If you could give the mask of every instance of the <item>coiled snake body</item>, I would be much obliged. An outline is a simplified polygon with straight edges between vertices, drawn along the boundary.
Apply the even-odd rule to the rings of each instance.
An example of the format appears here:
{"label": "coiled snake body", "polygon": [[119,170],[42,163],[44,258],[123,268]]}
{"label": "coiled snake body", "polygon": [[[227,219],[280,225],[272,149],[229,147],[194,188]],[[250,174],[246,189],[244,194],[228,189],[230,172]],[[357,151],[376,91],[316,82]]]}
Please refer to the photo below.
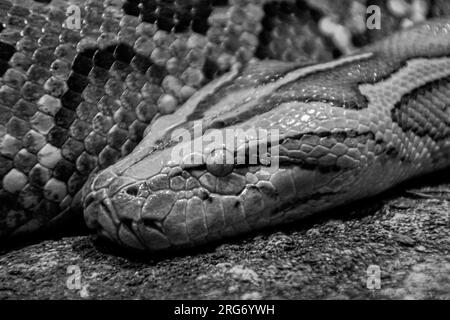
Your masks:
{"label": "coiled snake body", "polygon": [[[105,23],[100,26],[111,30],[104,38],[78,32],[62,32],[56,50],[51,38],[33,34],[33,27],[24,30],[15,48],[6,42],[2,46],[1,58],[7,61],[0,90],[0,105],[3,109],[0,166],[2,177],[1,231],[6,236],[33,232],[52,220],[78,208],[82,203],[86,223],[101,235],[121,245],[143,250],[156,251],[189,247],[294,220],[381,192],[407,179],[450,166],[450,19],[441,19],[425,22],[335,61],[312,65],[278,62],[253,62],[245,66],[239,65],[197,91],[174,113],[154,117],[157,104],[161,113],[172,113],[174,96],[181,101],[191,95],[196,85],[195,59],[185,77],[187,85],[174,86],[180,95],[163,94],[152,81],[161,70],[156,62],[164,55],[151,50],[152,65],[145,58],[145,41],[148,33],[155,34],[149,24],[138,27],[137,33],[124,27],[137,21],[121,19],[117,36]],[[219,144],[211,148],[203,139],[207,136],[226,136],[230,131],[235,145]],[[133,57],[130,42],[142,52]],[[21,14],[40,16],[38,8]],[[174,79],[165,77],[166,93]],[[261,136],[261,128],[277,135]],[[31,40],[40,36],[37,51]],[[199,148],[192,151],[191,145],[203,141]],[[2,41],[15,37],[12,31]],[[244,132],[241,140],[233,134]],[[51,30],[52,25],[47,18],[46,27]],[[252,150],[258,152],[251,163]],[[178,158],[179,150],[188,151]],[[52,17],[60,19],[56,10]],[[234,161],[224,163],[227,156]],[[116,12],[108,7],[113,18]],[[158,40],[164,44],[164,34]],[[77,54],[70,53],[75,46]]]}

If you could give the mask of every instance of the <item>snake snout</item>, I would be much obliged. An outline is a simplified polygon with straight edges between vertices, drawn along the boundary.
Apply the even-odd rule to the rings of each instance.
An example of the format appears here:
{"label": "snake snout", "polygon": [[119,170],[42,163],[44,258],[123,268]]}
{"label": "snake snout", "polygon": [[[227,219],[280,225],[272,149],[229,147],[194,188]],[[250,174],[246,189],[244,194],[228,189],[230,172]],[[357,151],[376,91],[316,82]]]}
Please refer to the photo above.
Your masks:
{"label": "snake snout", "polygon": [[98,229],[100,227],[101,221],[108,217],[108,220],[110,220],[109,215],[110,217],[110,208],[104,203],[107,198],[107,193],[106,189],[101,189],[97,191],[92,191],[85,196],[83,203],[85,209],[84,214],[86,224],[90,228]]}
{"label": "snake snout", "polygon": [[93,179],[84,198],[85,220],[88,227],[95,229],[99,235],[121,245],[134,248],[134,249],[156,251],[168,248],[170,244],[163,229],[160,216],[163,211],[162,207],[171,208],[173,198],[167,195],[168,191],[158,191],[156,195],[149,187],[146,181],[141,181],[125,176],[115,176],[108,173]]}
{"label": "snake snout", "polygon": [[125,245],[139,249],[144,249],[136,235],[136,227],[140,218],[140,209],[142,198],[136,197],[137,193],[132,186],[126,186],[116,191],[112,197],[110,187],[101,189],[97,191],[92,191],[84,198],[85,217],[85,221],[88,227],[96,230],[100,236],[121,245]]}

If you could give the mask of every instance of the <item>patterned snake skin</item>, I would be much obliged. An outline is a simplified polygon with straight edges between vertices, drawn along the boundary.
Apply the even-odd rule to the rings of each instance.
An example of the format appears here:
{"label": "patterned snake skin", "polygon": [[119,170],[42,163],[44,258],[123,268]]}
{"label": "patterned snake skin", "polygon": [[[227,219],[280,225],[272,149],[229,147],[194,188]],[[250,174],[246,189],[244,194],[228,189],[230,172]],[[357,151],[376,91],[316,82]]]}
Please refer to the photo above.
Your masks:
{"label": "patterned snake skin", "polygon": [[[0,1],[0,60],[0,176],[2,180],[0,195],[0,237],[31,234],[84,208],[85,222],[101,235],[123,246],[152,251],[189,247],[298,219],[314,213],[378,193],[409,178],[449,166],[450,160],[450,20],[442,19],[419,25],[338,60],[316,65],[305,65],[305,56],[321,62],[330,58],[327,41],[320,37],[308,36],[315,42],[293,41],[300,34],[319,34],[315,27],[293,19],[286,29],[277,17],[267,21],[267,13],[275,6],[285,12],[298,7],[299,1],[102,1]],[[272,162],[278,161],[280,167],[270,173],[263,159],[255,165],[231,165],[219,163],[224,156],[235,155],[237,150],[200,150],[200,164],[190,165],[173,159],[173,150],[183,144],[174,129],[194,133],[198,124],[201,119],[202,130],[242,129],[248,133],[246,139],[257,145],[268,141],[252,135],[251,129],[275,129],[278,133],[279,156],[268,150]],[[67,29],[66,9],[71,3],[81,9],[81,29]],[[277,58],[295,63],[249,61],[254,58]],[[236,146],[248,150],[249,142]],[[306,9],[297,14],[309,15]]]}
{"label": "patterned snake skin", "polygon": [[[288,46],[277,35],[280,31],[280,18],[291,20],[290,27],[282,29],[292,35],[316,33],[309,25],[291,17],[284,12],[293,9],[307,21],[310,17],[291,4],[280,9],[280,3],[270,2],[264,10],[279,11],[273,18],[264,20],[263,1],[237,1],[234,5],[224,1],[195,0],[183,1],[119,1],[0,0],[0,237],[30,234],[63,220],[73,212],[81,213],[79,191],[91,173],[115,163],[119,158],[131,152],[141,139],[146,126],[159,114],[171,113],[209,80],[226,71],[237,61],[245,64],[259,50],[261,56],[282,58],[286,60],[307,57],[324,60],[330,58],[321,40],[291,42]],[[78,27],[68,28],[63,22],[73,22],[70,7],[74,3],[80,10],[81,23]],[[314,52],[303,50],[313,45],[317,48]]]}

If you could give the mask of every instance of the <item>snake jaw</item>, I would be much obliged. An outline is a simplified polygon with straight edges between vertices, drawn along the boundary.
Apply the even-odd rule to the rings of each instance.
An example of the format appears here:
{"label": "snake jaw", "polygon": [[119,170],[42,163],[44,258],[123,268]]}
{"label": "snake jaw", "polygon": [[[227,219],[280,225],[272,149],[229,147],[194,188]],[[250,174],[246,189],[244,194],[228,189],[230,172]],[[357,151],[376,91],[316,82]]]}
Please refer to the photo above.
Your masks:
{"label": "snake jaw", "polygon": [[164,234],[162,223],[163,206],[170,210],[169,197],[164,197],[164,195],[176,194],[170,191],[159,191],[157,200],[154,195],[155,191],[151,187],[155,189],[168,187],[168,183],[163,178],[164,174],[159,174],[147,180],[140,180],[127,176],[118,176],[110,170],[105,170],[87,184],[85,188],[83,203],[85,208],[84,215],[86,223],[91,229],[96,229],[98,235],[120,245],[136,249],[153,251],[165,249],[171,245]]}

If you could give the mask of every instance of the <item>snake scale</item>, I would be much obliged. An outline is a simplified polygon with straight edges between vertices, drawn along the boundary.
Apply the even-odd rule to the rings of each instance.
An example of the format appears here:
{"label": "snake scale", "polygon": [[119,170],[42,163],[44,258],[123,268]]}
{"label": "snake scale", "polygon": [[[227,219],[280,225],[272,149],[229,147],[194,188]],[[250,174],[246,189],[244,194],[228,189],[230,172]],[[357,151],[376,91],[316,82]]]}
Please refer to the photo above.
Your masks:
{"label": "snake scale", "polygon": [[[298,56],[302,48],[316,48],[308,54],[318,60],[329,60],[326,42],[312,36],[313,41],[306,44],[296,41],[299,32],[314,34],[315,28],[305,24],[285,28],[273,21],[270,27],[279,39],[267,39],[267,14],[275,7],[289,12],[303,1],[213,0],[171,1],[64,1],[0,0],[0,153],[0,236],[4,239],[31,235],[83,211],[86,224],[100,235],[122,246],[150,251],[186,248],[289,222],[360,199],[375,195],[408,179],[450,166],[450,19],[440,18],[420,23],[335,60],[316,64],[306,62]],[[233,144],[205,146],[203,139],[207,135],[226,136],[228,132],[244,132],[241,140],[232,135]],[[81,24],[75,29],[67,25],[68,6],[82,15]],[[257,55],[264,58],[282,57],[285,61],[254,61]],[[275,134],[266,136],[260,134],[262,129]],[[174,156],[180,150],[186,151],[181,158]]]}

